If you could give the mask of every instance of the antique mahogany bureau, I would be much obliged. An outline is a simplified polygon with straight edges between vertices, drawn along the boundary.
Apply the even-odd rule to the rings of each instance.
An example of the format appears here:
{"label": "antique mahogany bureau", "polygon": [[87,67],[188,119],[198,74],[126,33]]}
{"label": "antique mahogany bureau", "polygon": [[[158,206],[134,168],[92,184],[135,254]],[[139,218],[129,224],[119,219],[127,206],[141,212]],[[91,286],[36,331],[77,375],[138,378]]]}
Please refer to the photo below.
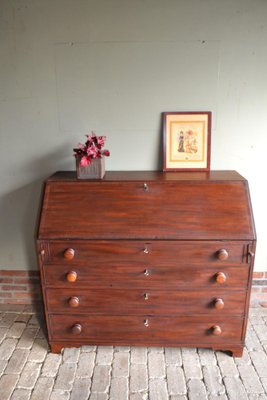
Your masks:
{"label": "antique mahogany bureau", "polygon": [[241,356],[245,339],[256,238],[247,180],[234,171],[186,172],[107,172],[103,180],[77,180],[75,172],[61,171],[48,178],[45,183],[37,236],[37,245],[46,320],[50,345],[53,352],[58,352],[64,347],[87,345],[127,345],[209,347],[214,349],[231,351],[235,356]]}

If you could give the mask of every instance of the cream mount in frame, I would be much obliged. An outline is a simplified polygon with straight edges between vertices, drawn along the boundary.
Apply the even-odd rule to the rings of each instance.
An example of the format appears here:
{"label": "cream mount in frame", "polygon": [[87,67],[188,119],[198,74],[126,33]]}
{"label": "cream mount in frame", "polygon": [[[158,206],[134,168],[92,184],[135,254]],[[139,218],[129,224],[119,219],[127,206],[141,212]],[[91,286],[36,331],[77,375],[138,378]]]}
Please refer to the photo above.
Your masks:
{"label": "cream mount in frame", "polygon": [[211,112],[163,112],[163,171],[209,171],[210,167],[210,153],[211,131]]}

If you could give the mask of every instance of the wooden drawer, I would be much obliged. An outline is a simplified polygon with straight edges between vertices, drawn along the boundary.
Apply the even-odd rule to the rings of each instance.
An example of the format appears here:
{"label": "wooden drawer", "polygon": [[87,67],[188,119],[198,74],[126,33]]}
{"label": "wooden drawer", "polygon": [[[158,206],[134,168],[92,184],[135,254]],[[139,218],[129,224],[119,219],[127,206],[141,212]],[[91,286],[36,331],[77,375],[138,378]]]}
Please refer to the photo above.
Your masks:
{"label": "wooden drawer", "polygon": [[215,263],[222,265],[241,263],[247,263],[248,242],[232,242],[212,241],[208,242],[166,241],[157,240],[153,241],[139,241],[116,240],[114,241],[62,241],[40,242],[39,245],[44,264],[58,264],[91,266],[102,265],[116,265],[118,261],[128,263],[139,263],[151,265],[186,265],[190,263],[198,264]]}
{"label": "wooden drawer", "polygon": [[[242,333],[243,320],[240,318],[232,318],[211,316],[206,318],[197,316],[183,317],[175,317],[171,318],[167,317],[135,316],[92,316],[88,317],[84,316],[72,315],[65,316],[61,315],[50,315],[49,319],[51,339],[60,341],[69,340],[77,340],[82,344],[83,339],[87,344],[104,345],[116,345],[120,344],[135,345],[178,345],[192,344],[200,346],[208,344],[211,347],[217,345],[227,349],[227,343],[240,342]],[[214,326],[218,326],[222,333],[218,336],[214,335],[215,331]]]}
{"label": "wooden drawer", "polygon": [[163,291],[135,289],[126,290],[112,289],[103,290],[47,289],[46,291],[48,312],[55,313],[68,313],[72,312],[78,314],[86,313],[100,315],[100,314],[117,315],[168,315],[171,317],[176,314],[192,314],[227,315],[231,314],[240,316],[244,313],[245,291],[231,292],[221,289],[186,291]]}
{"label": "wooden drawer", "polygon": [[[117,262],[115,265],[109,264],[85,266],[79,265],[46,265],[43,270],[46,285],[55,287],[76,288],[139,288],[176,289],[198,287],[206,287],[210,288],[225,287],[233,289],[246,288],[248,284],[248,275],[249,269],[248,265],[239,266],[207,265],[197,265],[189,264],[182,268],[177,265],[165,266],[152,266],[146,263],[135,263],[125,264]],[[224,283],[217,283],[219,273],[224,273],[226,279]],[[68,282],[69,276],[73,276],[76,281]]]}

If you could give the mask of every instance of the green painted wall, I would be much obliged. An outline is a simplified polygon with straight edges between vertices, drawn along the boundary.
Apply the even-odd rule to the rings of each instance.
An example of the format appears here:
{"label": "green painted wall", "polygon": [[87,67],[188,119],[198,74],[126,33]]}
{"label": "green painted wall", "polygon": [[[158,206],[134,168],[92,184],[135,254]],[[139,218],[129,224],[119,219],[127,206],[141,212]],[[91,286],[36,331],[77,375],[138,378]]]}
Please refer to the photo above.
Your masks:
{"label": "green painted wall", "polygon": [[0,226],[0,269],[36,269],[34,246],[34,230],[42,180],[58,169],[75,169],[71,150],[92,128],[98,134],[108,135],[107,145],[112,155],[105,161],[108,170],[152,170],[161,168],[161,111],[180,111],[209,110],[213,115],[211,161],[211,169],[235,169],[249,180],[258,236],[258,249],[255,270],[267,270],[267,256],[265,250],[267,217],[264,172],[266,168],[264,160],[267,146],[267,83],[266,76],[267,54],[267,2],[263,0],[18,0],[0,0]]}

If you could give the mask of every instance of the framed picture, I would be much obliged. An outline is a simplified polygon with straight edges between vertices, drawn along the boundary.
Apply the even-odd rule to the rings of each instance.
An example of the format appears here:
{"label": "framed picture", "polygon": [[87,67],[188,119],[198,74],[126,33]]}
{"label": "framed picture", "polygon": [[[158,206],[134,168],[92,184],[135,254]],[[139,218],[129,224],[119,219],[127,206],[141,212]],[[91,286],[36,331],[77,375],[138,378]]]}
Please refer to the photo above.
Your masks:
{"label": "framed picture", "polygon": [[211,112],[163,112],[163,171],[209,171],[210,167],[210,151],[211,129]]}

